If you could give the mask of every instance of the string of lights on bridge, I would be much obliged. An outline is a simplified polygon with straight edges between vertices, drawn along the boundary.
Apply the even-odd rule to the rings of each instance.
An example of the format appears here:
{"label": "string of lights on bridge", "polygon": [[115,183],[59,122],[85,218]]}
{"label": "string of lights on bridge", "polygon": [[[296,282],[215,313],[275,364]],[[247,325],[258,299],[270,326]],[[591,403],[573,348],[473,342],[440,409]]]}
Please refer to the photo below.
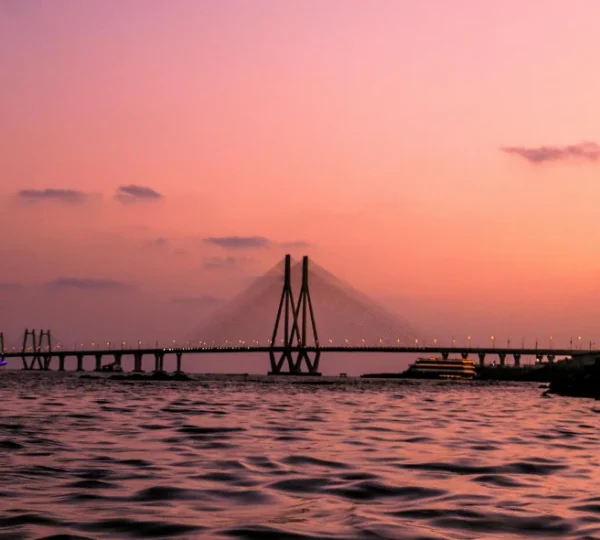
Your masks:
{"label": "string of lights on bridge", "polygon": [[[200,340],[187,340],[183,342],[173,340],[162,346],[163,350],[211,349],[229,350],[249,349],[273,345],[272,340],[240,340],[225,340],[224,344],[213,341],[209,342]],[[400,339],[393,340],[388,338],[377,338],[373,341],[362,338],[357,342],[347,338],[342,341],[336,341],[330,337],[326,343],[318,342],[313,345],[319,346],[364,347],[398,347],[402,346],[416,348],[444,347],[443,341],[434,338],[429,341],[416,338],[412,343],[407,343]],[[119,350],[118,346],[114,348],[115,343],[109,340],[104,342],[91,342],[91,348],[86,347],[86,343],[75,343],[70,346],[59,343],[51,347],[52,352],[102,349]],[[135,342],[121,341],[120,350],[140,349],[153,347],[161,348],[159,340],[153,344],[139,340]],[[462,346],[456,344],[457,340],[452,336],[449,347],[463,350],[472,348],[472,336],[467,336],[466,341]],[[570,338],[569,345],[569,350],[583,350],[582,336],[577,336],[576,340]],[[501,344],[493,334],[490,338],[492,349]],[[548,336],[549,349],[554,349],[553,336]],[[47,346],[36,349],[40,352],[50,352],[50,348]],[[511,339],[506,339],[506,348],[511,349]],[[520,344],[521,348],[525,348],[526,339],[523,337]],[[595,346],[595,342],[589,340],[589,351]],[[11,352],[19,352],[21,348],[13,346]],[[539,339],[535,339],[535,349],[539,347]],[[25,350],[31,352],[35,348],[28,346]],[[7,347],[1,352],[8,352]],[[285,342],[282,337],[281,344]]]}

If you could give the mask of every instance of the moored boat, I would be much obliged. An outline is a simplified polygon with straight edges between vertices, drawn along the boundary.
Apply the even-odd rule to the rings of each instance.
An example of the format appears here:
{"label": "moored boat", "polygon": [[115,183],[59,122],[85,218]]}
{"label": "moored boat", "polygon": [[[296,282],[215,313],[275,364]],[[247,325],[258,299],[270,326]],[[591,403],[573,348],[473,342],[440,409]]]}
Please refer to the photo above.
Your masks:
{"label": "moored boat", "polygon": [[456,359],[445,359],[437,357],[432,357],[428,358],[418,358],[408,369],[403,375],[404,377],[443,379],[473,379],[476,375],[476,370],[474,361],[468,358],[464,359],[460,358]]}

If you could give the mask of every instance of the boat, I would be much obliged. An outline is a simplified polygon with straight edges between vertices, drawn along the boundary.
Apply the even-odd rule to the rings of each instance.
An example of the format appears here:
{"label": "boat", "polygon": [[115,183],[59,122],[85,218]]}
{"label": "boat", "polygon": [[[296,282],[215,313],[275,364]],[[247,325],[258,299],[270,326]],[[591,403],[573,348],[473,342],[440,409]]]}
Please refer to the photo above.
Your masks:
{"label": "boat", "polygon": [[101,371],[106,372],[119,372],[119,373],[123,372],[121,365],[115,362],[108,364],[106,364],[101,367]]}
{"label": "boat", "polygon": [[7,366],[7,362],[1,355],[0,357],[0,368],[6,367]]}
{"label": "boat", "polygon": [[437,357],[430,357],[428,358],[419,358],[403,373],[403,377],[437,379],[455,379],[466,380],[473,379],[476,375],[476,370],[474,361],[468,358],[464,359],[460,358],[456,359],[445,359]]}

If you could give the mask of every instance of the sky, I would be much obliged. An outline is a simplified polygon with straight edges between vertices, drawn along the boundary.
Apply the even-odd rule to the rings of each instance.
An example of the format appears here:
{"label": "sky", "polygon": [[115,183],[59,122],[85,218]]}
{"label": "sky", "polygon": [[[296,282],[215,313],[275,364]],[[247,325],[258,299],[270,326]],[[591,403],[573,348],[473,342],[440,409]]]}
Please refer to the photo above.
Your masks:
{"label": "sky", "polygon": [[597,67],[599,3],[594,0],[551,0],[359,1],[193,0],[57,1],[0,0],[0,258],[0,327],[9,342],[17,341],[25,327],[49,328],[65,342],[181,340],[204,317],[290,253],[307,256],[425,331],[443,337],[472,335],[474,343],[488,344],[490,338],[567,343],[572,335],[600,345],[600,252],[594,248],[600,228],[596,205],[600,197],[600,72]]}

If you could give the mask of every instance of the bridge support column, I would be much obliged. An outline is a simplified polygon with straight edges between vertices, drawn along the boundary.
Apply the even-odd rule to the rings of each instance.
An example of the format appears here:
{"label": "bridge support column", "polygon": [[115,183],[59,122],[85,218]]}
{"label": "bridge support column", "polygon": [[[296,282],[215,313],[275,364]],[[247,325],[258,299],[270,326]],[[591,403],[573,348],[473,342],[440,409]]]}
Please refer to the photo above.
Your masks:
{"label": "bridge support column", "polygon": [[542,354],[537,354],[536,356],[536,360],[540,363],[542,363],[544,358],[544,355]]}
{"label": "bridge support column", "polygon": [[552,354],[548,354],[550,355],[547,355],[548,362],[550,363],[554,363],[555,357],[556,356]]}
{"label": "bridge support column", "polygon": [[478,353],[479,363],[482,368],[485,364],[485,353],[481,352]]}
{"label": "bridge support column", "polygon": [[135,353],[134,358],[134,368],[133,372],[136,373],[143,373],[142,362],[143,357],[143,353],[139,352],[141,353]]}
{"label": "bridge support column", "polygon": [[122,353],[118,352],[116,353],[114,353],[114,364],[119,367],[122,367]]}
{"label": "bridge support column", "polygon": [[157,373],[163,373],[164,371],[163,367],[164,359],[164,354],[165,353],[161,352],[159,353],[155,353],[155,368],[154,372]]}
{"label": "bridge support column", "polygon": [[[83,358],[84,358],[83,354],[77,354],[76,357],[77,362],[76,371],[80,372],[84,371],[83,364]],[[65,355],[59,355],[59,360],[62,365],[62,370],[64,370],[65,359]]]}
{"label": "bridge support column", "polygon": [[182,352],[177,352],[176,355],[176,373],[182,373],[182,368],[181,370],[182,364]]}
{"label": "bridge support column", "polygon": [[442,352],[442,357],[444,361],[448,360],[449,356],[449,352]]}
{"label": "bridge support column", "polygon": [[50,370],[51,368],[52,355],[50,354],[47,354],[43,355],[43,364],[44,370]]}
{"label": "bridge support column", "polygon": [[95,371],[97,372],[102,371],[102,354],[100,353],[96,353],[95,356]]}
{"label": "bridge support column", "polygon": [[515,353],[513,354],[514,364],[516,367],[520,367],[520,362],[521,354],[519,353]]}
{"label": "bridge support column", "polygon": [[461,358],[464,360],[468,359],[468,354],[470,353],[462,351],[464,352],[461,352]]}
{"label": "bridge support column", "polygon": [[498,356],[499,356],[500,364],[501,367],[505,367],[505,365],[506,353],[499,353]]}

